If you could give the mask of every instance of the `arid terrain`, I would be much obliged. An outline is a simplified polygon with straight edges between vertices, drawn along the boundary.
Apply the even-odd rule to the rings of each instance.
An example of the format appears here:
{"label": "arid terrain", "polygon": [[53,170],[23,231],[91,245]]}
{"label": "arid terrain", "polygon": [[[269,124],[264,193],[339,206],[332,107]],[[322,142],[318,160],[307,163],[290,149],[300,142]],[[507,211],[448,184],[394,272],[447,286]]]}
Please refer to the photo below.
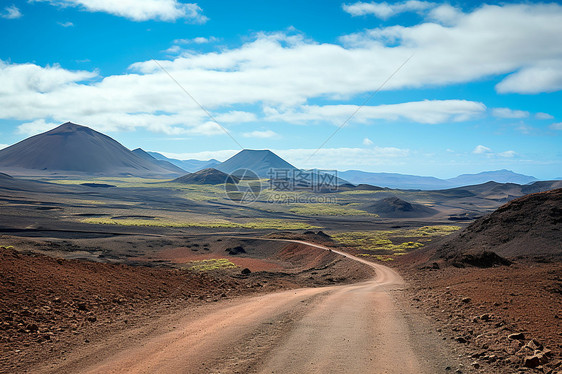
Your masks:
{"label": "arid terrain", "polygon": [[299,188],[283,193],[265,187],[251,204],[230,199],[220,181],[226,175],[212,168],[176,179],[48,173],[15,177],[0,173],[0,284],[1,290],[0,323],[1,373],[147,372],[232,373],[240,372],[311,373],[406,373],[469,372],[496,373],[527,371],[550,373],[560,370],[561,344],[561,288],[560,181],[538,182],[527,185],[489,182],[484,184],[436,191],[394,190],[374,186],[345,184],[332,191],[311,191]]}

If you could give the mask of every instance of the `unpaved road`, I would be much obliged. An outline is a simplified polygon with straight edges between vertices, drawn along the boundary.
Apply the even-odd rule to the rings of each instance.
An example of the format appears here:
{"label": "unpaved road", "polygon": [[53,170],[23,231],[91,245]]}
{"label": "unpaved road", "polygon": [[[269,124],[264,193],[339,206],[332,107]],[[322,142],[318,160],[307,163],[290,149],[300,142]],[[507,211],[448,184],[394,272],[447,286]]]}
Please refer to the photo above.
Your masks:
{"label": "unpaved road", "polygon": [[[457,364],[449,348],[420,315],[395,299],[405,282],[393,269],[337,251],[333,251],[375,268],[376,275],[372,280],[350,285],[299,289],[220,302],[199,311],[159,323],[161,328],[140,338],[121,336],[117,345],[109,341],[104,345],[90,348],[89,355],[69,356],[66,363],[45,371],[72,373],[310,373],[432,373],[445,372],[445,367]],[[303,243],[312,246],[328,249],[315,244]]]}

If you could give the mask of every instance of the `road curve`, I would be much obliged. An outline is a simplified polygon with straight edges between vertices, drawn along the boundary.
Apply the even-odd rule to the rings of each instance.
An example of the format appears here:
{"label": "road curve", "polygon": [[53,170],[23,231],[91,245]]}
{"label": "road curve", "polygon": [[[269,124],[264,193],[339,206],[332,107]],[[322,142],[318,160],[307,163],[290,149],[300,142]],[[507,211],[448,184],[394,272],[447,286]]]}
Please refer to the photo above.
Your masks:
{"label": "road curve", "polygon": [[[334,252],[373,267],[377,275],[371,280],[350,285],[298,289],[232,300],[216,304],[197,316],[188,315],[178,320],[165,332],[156,334],[116,352],[106,349],[99,352],[93,359],[59,367],[55,372],[108,373],[339,373],[417,373],[434,373],[441,363],[432,361],[429,352],[415,342],[417,332],[413,332],[410,312],[399,308],[392,294],[403,286],[404,281],[393,269],[352,256],[346,253],[307,242],[293,241]],[[423,344],[433,344],[426,340]]]}

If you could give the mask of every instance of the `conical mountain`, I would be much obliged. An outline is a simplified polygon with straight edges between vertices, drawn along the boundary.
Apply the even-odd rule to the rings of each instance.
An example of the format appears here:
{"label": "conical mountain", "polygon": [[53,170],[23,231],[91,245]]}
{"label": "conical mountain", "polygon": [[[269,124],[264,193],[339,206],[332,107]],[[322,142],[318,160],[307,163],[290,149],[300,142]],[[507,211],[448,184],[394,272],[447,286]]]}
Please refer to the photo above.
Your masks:
{"label": "conical mountain", "polygon": [[123,175],[150,176],[179,174],[170,171],[149,160],[141,158],[112,138],[87,127],[68,122],[52,130],[29,138],[7,148],[0,150],[0,170],[9,172],[11,170],[20,171],[24,170],[47,171],[110,175]]}
{"label": "conical mountain", "polygon": [[282,169],[291,170],[297,169],[295,167],[274,153],[269,150],[254,150],[244,149],[224,162],[214,167],[216,169],[228,174],[232,173],[240,169],[248,169],[254,172],[261,178],[267,178],[269,177],[268,173],[271,169],[284,170]]}

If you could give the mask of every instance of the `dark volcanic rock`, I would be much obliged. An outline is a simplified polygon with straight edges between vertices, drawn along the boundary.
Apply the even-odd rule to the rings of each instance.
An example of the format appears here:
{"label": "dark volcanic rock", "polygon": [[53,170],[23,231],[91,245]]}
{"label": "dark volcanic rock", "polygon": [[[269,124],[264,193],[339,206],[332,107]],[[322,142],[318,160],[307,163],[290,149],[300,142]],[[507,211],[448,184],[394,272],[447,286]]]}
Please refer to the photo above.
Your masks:
{"label": "dark volcanic rock", "polygon": [[237,246],[232,248],[227,248],[225,251],[229,253],[231,255],[236,255],[246,253],[245,249],[241,246]]}
{"label": "dark volcanic rock", "polygon": [[501,265],[509,265],[512,263],[510,261],[498,255],[494,252],[488,251],[481,251],[483,252],[464,254],[460,254],[454,257],[451,261],[452,265],[458,267],[463,267],[467,265],[484,268],[496,266]]}
{"label": "dark volcanic rock", "polygon": [[234,176],[228,176],[227,174],[212,168],[208,168],[203,170],[183,176],[172,181],[177,183],[192,184],[222,184],[226,182],[227,178],[229,178],[229,181],[237,182],[240,180]]}
{"label": "dark volcanic rock", "polygon": [[86,127],[68,122],[52,130],[29,138],[7,148],[0,150],[0,167],[7,169],[26,169],[46,171],[58,171],[107,174],[114,175],[135,175],[139,176],[152,175],[171,175],[170,170],[165,169],[155,163],[138,156],[110,137]]}
{"label": "dark volcanic rock", "polygon": [[368,212],[376,214],[384,218],[410,218],[431,216],[437,213],[437,211],[433,209],[420,204],[413,204],[394,196],[392,196],[378,201],[366,208]]}
{"label": "dark volcanic rock", "polygon": [[[504,258],[527,257],[531,258],[548,257],[562,257],[562,232],[560,228],[562,224],[562,188],[550,191],[532,194],[516,199],[502,206],[492,213],[479,219],[458,234],[451,237],[437,250],[437,257],[452,259],[469,254],[482,257],[475,254],[491,251]],[[491,260],[491,255],[486,255],[484,259]]]}

